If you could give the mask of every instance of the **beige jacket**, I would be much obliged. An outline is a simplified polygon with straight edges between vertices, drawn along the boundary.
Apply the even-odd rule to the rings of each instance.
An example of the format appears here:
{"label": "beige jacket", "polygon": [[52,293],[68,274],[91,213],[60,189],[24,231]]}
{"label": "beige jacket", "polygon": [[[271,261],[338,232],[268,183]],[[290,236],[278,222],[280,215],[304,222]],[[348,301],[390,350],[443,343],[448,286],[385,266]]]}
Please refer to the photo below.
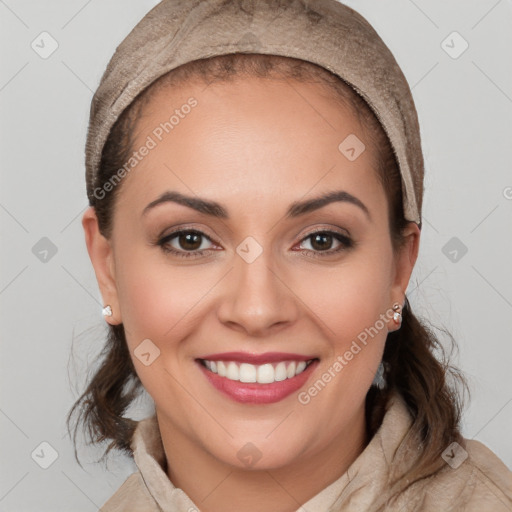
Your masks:
{"label": "beige jacket", "polygon": [[[403,401],[399,396],[395,396],[385,415],[381,426],[365,449],[342,476],[300,507],[296,512],[356,512],[361,511],[410,512],[508,512],[512,511],[512,473],[496,455],[480,442],[467,439],[466,449],[456,445],[447,448],[442,456],[448,462],[433,476],[415,483],[402,493],[399,499],[391,505],[386,505],[388,489],[386,482],[391,461],[406,454],[405,465],[413,465],[416,450],[407,435],[412,419]],[[138,423],[132,443],[135,461],[139,471],[129,476],[116,493],[106,502],[99,512],[196,512],[201,511],[182,490],[174,486],[163,470],[164,454],[156,417],[152,416]]]}

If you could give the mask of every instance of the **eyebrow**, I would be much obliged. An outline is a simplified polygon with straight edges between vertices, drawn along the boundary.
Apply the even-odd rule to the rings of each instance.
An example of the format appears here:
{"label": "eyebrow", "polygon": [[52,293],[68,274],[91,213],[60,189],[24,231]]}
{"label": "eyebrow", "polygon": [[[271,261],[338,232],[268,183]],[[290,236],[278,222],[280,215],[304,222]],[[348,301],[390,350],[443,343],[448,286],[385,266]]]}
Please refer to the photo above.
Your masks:
{"label": "eyebrow", "polygon": [[[173,202],[193,209],[203,214],[218,218],[229,219],[229,214],[225,208],[217,202],[196,197],[185,195],[175,191],[167,191],[155,200],[148,204],[144,209],[142,215],[146,215],[149,211],[158,205],[168,202]],[[346,191],[340,190],[329,192],[309,200],[292,202],[285,216],[288,218],[294,218],[316,210],[334,202],[345,202],[359,207],[371,221],[371,216],[368,209],[361,200]]]}

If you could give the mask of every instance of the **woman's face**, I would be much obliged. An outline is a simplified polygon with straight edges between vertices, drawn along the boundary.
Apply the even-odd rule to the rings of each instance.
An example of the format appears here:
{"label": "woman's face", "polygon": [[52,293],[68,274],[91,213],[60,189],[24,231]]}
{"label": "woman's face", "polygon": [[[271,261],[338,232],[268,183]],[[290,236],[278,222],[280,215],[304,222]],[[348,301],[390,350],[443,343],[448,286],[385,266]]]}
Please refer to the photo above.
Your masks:
{"label": "woman's face", "polygon": [[[98,234],[93,209],[84,216],[88,245],[105,303],[112,305],[111,323],[123,323],[135,368],[146,390],[154,398],[161,429],[219,461],[239,467],[278,468],[328,451],[341,452],[364,438],[364,401],[381,359],[387,333],[397,327],[392,318],[392,303],[401,303],[417,255],[419,232],[415,224],[408,225],[406,246],[395,255],[391,246],[386,195],[376,173],[377,155],[356,116],[339,106],[321,85],[241,77],[231,82],[185,85],[162,90],[152,96],[138,122],[133,150],[146,146],[136,164],[123,179],[115,207],[112,238],[108,241]],[[332,200],[317,200],[329,194]]]}

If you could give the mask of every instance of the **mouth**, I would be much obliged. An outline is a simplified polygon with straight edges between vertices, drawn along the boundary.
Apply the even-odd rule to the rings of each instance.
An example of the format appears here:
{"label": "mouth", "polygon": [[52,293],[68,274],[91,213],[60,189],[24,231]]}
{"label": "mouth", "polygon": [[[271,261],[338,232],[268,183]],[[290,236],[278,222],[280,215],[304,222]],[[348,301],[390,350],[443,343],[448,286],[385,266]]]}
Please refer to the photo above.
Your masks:
{"label": "mouth", "polygon": [[280,401],[304,385],[320,360],[316,357],[279,353],[270,353],[258,355],[243,353],[225,353],[223,354],[216,354],[196,359],[200,369],[214,387],[237,402],[262,404]]}

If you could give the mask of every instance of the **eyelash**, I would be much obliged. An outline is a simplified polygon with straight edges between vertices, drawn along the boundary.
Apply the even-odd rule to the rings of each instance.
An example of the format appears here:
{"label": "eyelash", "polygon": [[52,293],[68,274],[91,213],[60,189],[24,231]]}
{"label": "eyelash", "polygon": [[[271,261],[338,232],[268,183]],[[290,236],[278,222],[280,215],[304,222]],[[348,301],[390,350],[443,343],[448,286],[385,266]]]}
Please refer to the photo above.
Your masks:
{"label": "eyelash", "polygon": [[[186,229],[173,232],[160,239],[157,243],[166,254],[172,254],[181,258],[194,258],[202,256],[208,250],[204,249],[200,251],[180,251],[173,248],[169,248],[167,244],[172,240],[182,234],[194,234],[202,236],[211,242],[213,242],[207,235],[200,231],[192,229]],[[321,229],[312,232],[300,241],[301,244],[308,239],[318,234],[331,235],[341,244],[339,248],[333,250],[317,251],[306,249],[305,252],[311,254],[315,257],[322,257],[331,256],[340,252],[353,248],[355,244],[353,240],[347,236],[337,232]]]}

